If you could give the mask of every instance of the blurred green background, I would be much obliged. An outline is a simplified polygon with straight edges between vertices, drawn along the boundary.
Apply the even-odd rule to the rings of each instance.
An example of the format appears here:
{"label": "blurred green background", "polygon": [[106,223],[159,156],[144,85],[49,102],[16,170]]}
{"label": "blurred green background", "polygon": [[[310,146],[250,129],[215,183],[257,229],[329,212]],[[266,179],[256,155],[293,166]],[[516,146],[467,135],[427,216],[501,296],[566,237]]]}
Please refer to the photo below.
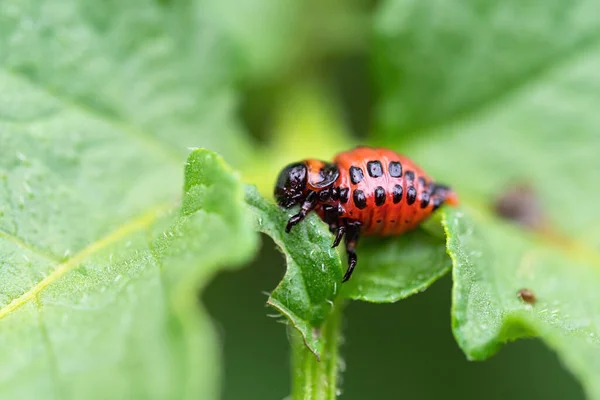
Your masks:
{"label": "blurred green background", "polygon": [[[507,79],[516,74],[519,59],[502,58],[512,52],[527,61],[524,77],[536,74],[553,51],[531,52],[527,50],[554,22],[535,12],[542,2],[528,2],[523,7],[525,19],[509,27],[518,7],[514,1],[495,31],[482,39],[483,46],[473,45],[486,22],[491,1],[473,1],[461,5],[454,3],[406,1],[321,1],[271,2],[247,0],[238,3],[239,13],[227,11],[233,5],[225,1],[217,13],[237,48],[238,86],[242,92],[238,110],[244,129],[250,133],[253,151],[249,161],[228,160],[241,170],[246,181],[257,185],[263,194],[269,197],[277,171],[287,162],[308,157],[328,159],[336,152],[358,143],[374,143],[375,137],[393,138],[398,144],[447,119],[460,118],[467,107],[495,96],[494,83],[481,76],[472,75],[473,86],[466,88],[457,83],[453,64],[463,63],[466,78],[481,60],[473,54],[461,54],[465,49],[479,51],[482,58],[490,57],[491,68]],[[379,305],[354,302],[346,310],[344,324],[342,399],[494,399],[583,399],[579,384],[563,369],[556,357],[538,340],[522,340],[505,346],[499,353],[487,362],[468,362],[453,339],[450,326],[450,277],[446,277],[421,294],[395,304]],[[256,261],[241,272],[220,274],[206,290],[202,298],[219,328],[224,352],[224,399],[283,399],[290,393],[289,350],[286,327],[266,315],[276,313],[265,307],[266,293],[274,288],[284,273],[284,262],[271,240],[263,235],[263,247]],[[419,72],[419,63],[395,64],[395,52],[412,51],[430,70]],[[388,100],[396,87],[408,95],[408,111],[402,115],[402,105]],[[401,24],[414,31],[396,39],[394,29]],[[482,25],[473,25],[472,39],[460,36],[472,27],[460,27],[479,19]],[[402,9],[411,10],[412,21],[403,20]],[[423,80],[410,83],[400,71]],[[530,33],[519,30],[528,24],[527,17],[533,21]],[[427,36],[428,23],[439,35]],[[382,32],[389,35],[390,41],[379,40]],[[388,48],[396,40],[405,47]],[[445,43],[431,43],[441,37]],[[560,24],[558,13],[552,16]]]}

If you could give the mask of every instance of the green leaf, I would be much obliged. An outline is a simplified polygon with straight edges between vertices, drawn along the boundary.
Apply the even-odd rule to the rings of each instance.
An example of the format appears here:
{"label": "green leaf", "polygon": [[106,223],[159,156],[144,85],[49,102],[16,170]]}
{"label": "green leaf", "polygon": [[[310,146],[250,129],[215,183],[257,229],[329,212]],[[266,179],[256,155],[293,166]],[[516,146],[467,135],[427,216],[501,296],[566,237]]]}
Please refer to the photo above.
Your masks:
{"label": "green leaf", "polygon": [[[458,342],[471,359],[485,359],[497,351],[501,343],[524,336],[539,335],[560,354],[565,363],[581,380],[591,398],[598,398],[600,386],[596,379],[600,370],[600,337],[598,331],[598,318],[600,311],[597,287],[600,281],[600,258],[596,252],[572,243],[561,243],[542,235],[524,232],[507,223],[496,221],[491,217],[470,211],[449,213],[446,225],[449,236],[448,245],[455,262],[454,274],[453,315],[453,327]],[[517,292],[525,287],[534,293],[536,300],[534,304],[528,304],[517,297]]]}
{"label": "green leaf", "polygon": [[374,21],[375,41],[374,61],[378,86],[382,97],[377,112],[378,135],[396,143],[400,134],[416,138],[451,120],[455,121],[526,86],[555,67],[595,48],[598,36],[598,26],[596,16],[597,0],[585,0],[572,4],[558,0],[508,1],[479,0],[438,2],[434,0],[386,0],[377,10]]}
{"label": "green leaf", "polygon": [[[124,2],[88,2],[81,0],[52,0],[41,2],[33,1],[5,0],[0,5],[0,79],[4,101],[0,100],[0,118],[13,121],[50,120],[58,125],[63,107],[93,120],[103,121],[117,130],[146,144],[143,151],[161,159],[182,162],[191,147],[201,146],[215,150],[236,163],[241,163],[249,150],[247,142],[232,116],[236,100],[230,81],[235,71],[235,54],[226,27],[214,24],[215,12],[208,1],[163,1],[135,0]],[[30,83],[38,91],[53,95],[54,102],[37,106],[32,95],[26,96],[16,92],[18,85]]]}
{"label": "green leaf", "polygon": [[[0,4],[0,219],[0,344],[4,351],[0,368],[0,398],[214,398],[218,396],[219,356],[215,333],[204,311],[197,306],[197,291],[219,267],[239,265],[252,255],[256,239],[246,215],[241,184],[213,153],[194,153],[189,163],[183,215],[176,211],[181,196],[182,170],[189,146],[205,146],[222,151],[227,158],[240,162],[247,153],[245,140],[232,118],[235,99],[229,81],[230,50],[226,39],[196,2],[152,2],[146,1],[95,3],[55,0],[41,3],[7,0]],[[192,167],[203,164],[202,172]]]}
{"label": "green leaf", "polygon": [[382,238],[374,238],[370,237],[362,238],[357,250],[359,262],[351,279],[343,285],[342,295],[347,298],[372,302],[394,302],[424,290],[436,280],[446,274],[450,269],[451,264],[446,253],[446,248],[443,239],[433,237],[422,230],[418,230],[398,237]]}
{"label": "green leaf", "polygon": [[289,319],[293,326],[299,330],[308,348],[319,358],[323,350],[323,341],[320,329],[334,307],[334,301],[341,288],[342,268],[339,256],[336,250],[331,248],[333,237],[326,226],[315,213],[311,213],[304,221],[294,227],[290,233],[285,232],[287,221],[294,213],[294,209],[284,212],[274,204],[263,199],[258,193],[255,187],[248,186],[246,192],[246,200],[255,218],[255,225],[258,230],[270,236],[286,257],[287,270],[281,282],[270,295],[268,303]]}
{"label": "green leaf", "polygon": [[[411,156],[436,178],[455,187],[463,205],[459,210],[445,210],[449,252],[454,260],[453,327],[458,343],[470,359],[482,359],[496,352],[502,343],[524,336],[538,335],[557,352],[564,363],[579,379],[590,398],[600,398],[600,386],[597,378],[600,374],[600,301],[597,288],[600,284],[600,230],[593,217],[600,192],[594,183],[600,172],[598,124],[600,51],[592,15],[597,3],[583,1],[572,7],[560,2],[531,2],[526,7],[520,2],[485,2],[449,3],[440,9],[438,3],[394,1],[387,3],[385,17],[381,13],[378,28],[387,49],[379,55],[389,69],[381,69],[382,77],[404,77],[390,86],[380,116],[383,129],[378,140],[400,150],[391,128],[423,127],[412,140],[403,142],[401,151]],[[542,220],[533,226],[523,226],[500,219],[493,210],[496,199],[518,184],[530,187],[537,200],[531,212],[541,212]],[[403,121],[385,110],[400,109],[403,103],[419,106],[432,91],[427,89],[430,82],[436,83],[435,102]],[[516,294],[523,288],[531,290],[538,300],[533,304],[524,303]],[[531,206],[518,199],[517,205],[526,211]],[[422,62],[425,51],[434,58],[427,63]],[[424,44],[424,50],[416,50],[415,43]]]}
{"label": "green leaf", "polygon": [[[173,202],[160,203],[135,214],[130,218],[120,221],[117,202],[100,210],[91,208],[89,214],[71,217],[56,215],[57,220],[65,224],[41,225],[34,220],[19,219],[19,232],[0,232],[0,248],[2,272],[2,307],[0,311],[0,340],[3,350],[3,361],[0,371],[2,397],[11,398],[146,398],[150,396],[186,398],[216,398],[218,371],[214,366],[218,361],[218,348],[212,327],[205,312],[198,309],[196,291],[220,267],[241,265],[255,252],[256,238],[244,205],[242,184],[213,152],[198,150],[191,154],[186,167],[186,185],[181,211],[171,211]],[[59,172],[85,182],[90,193],[101,194],[103,180],[86,179],[81,163],[74,168],[52,169],[43,166],[31,156],[18,161],[16,149],[25,150],[32,136],[2,136],[3,142],[15,157],[3,158],[4,188],[15,194],[26,184],[34,194],[43,191],[47,185],[65,197],[50,205],[74,214],[79,208],[77,202],[85,194],[56,181]],[[110,229],[81,247],[77,233],[84,235],[102,217]],[[28,223],[46,233],[53,243],[72,249],[72,255],[47,246],[28,231]],[[26,209],[35,212],[49,200],[37,196],[27,200]],[[128,192],[125,186],[121,194],[125,198],[136,195],[158,197],[155,190]],[[121,141],[115,141],[103,150],[112,149],[113,162],[125,162],[117,155]],[[19,180],[23,176],[35,176],[41,180]],[[144,170],[136,169],[130,173],[143,176]],[[2,220],[10,219],[10,208]],[[3,204],[15,198],[3,197]]]}

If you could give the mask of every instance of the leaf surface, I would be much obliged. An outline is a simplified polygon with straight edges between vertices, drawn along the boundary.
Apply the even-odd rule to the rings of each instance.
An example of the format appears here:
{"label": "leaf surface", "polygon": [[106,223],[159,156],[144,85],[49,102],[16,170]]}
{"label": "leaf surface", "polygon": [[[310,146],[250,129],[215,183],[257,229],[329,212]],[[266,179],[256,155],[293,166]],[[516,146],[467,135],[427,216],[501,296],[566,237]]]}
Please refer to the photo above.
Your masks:
{"label": "leaf surface", "polygon": [[[216,12],[209,1],[157,1],[139,0],[92,4],[82,0],[52,0],[43,2],[8,0],[0,4],[0,78],[4,100],[0,112],[1,119],[25,122],[62,119],[61,109],[65,107],[90,119],[101,121],[144,144],[139,150],[156,158],[182,162],[188,153],[188,147],[202,146],[217,151],[238,164],[248,151],[247,141],[233,118],[236,97],[230,82],[237,63],[231,37],[224,24],[217,25],[212,22]],[[39,91],[51,94],[57,104],[32,105],[33,96],[13,91],[19,82],[30,83]]]}
{"label": "leaf surface", "polygon": [[342,295],[352,299],[373,302],[394,302],[424,290],[436,280],[444,275],[449,271],[451,263],[446,253],[446,249],[443,239],[432,236],[421,229],[398,237],[383,238],[375,237],[363,238],[357,250],[359,257],[359,263],[351,279],[343,285]]}
{"label": "leaf surface", "polygon": [[[196,289],[220,267],[239,265],[254,253],[256,240],[245,210],[241,183],[214,153],[201,150],[192,153],[187,163],[185,193],[180,212],[169,202],[154,206],[126,221],[74,253],[60,258],[6,231],[0,235],[3,281],[0,315],[0,341],[3,351],[0,392],[6,398],[111,398],[123,396],[130,398],[161,398],[174,396],[180,398],[213,398],[217,397],[218,357],[216,339],[208,318],[196,305]],[[236,248],[232,252],[225,238],[235,240]],[[38,187],[30,184],[34,193]]]}
{"label": "leaf surface", "polygon": [[415,138],[429,134],[436,126],[460,119],[479,109],[504,98],[514,91],[519,90],[557,66],[572,60],[596,47],[599,33],[596,15],[597,1],[583,0],[572,4],[554,0],[549,1],[535,0],[525,4],[518,0],[498,2],[487,0],[449,1],[441,3],[434,0],[387,0],[377,9],[374,21],[374,60],[377,82],[381,95],[381,103],[377,108],[377,134],[393,142],[403,135]]}
{"label": "leaf surface", "polygon": [[246,140],[232,117],[235,98],[230,82],[231,50],[226,36],[201,10],[201,2],[117,2],[90,4],[76,0],[39,2],[9,0],[0,4],[0,276],[0,345],[3,349],[0,368],[0,398],[214,398],[218,396],[219,356],[216,336],[205,312],[198,308],[196,292],[218,268],[238,265],[252,255],[256,243],[251,222],[247,220],[242,187],[237,177],[213,153],[194,153],[187,168],[187,184],[182,198],[183,170],[189,146],[205,146],[219,151],[236,163],[247,154]]}
{"label": "leaf surface", "polygon": [[258,230],[270,236],[285,255],[287,270],[281,282],[270,295],[268,303],[288,318],[295,328],[300,331],[309,349],[318,357],[324,348],[320,330],[321,326],[332,311],[335,299],[341,288],[342,268],[338,252],[330,247],[334,238],[329,232],[327,226],[313,212],[303,221],[294,227],[290,233],[284,232],[287,221],[294,213],[294,209],[284,212],[276,205],[262,198],[255,187],[249,186],[246,190],[246,200],[255,218],[255,224]]}
{"label": "leaf surface", "polygon": [[[462,201],[461,209],[444,211],[449,251],[454,261],[453,328],[458,342],[469,358],[483,359],[497,351],[502,343],[524,336],[538,335],[557,352],[567,367],[578,377],[590,398],[600,398],[600,363],[600,313],[597,287],[600,283],[600,230],[593,216],[600,192],[594,183],[600,175],[598,124],[600,52],[596,27],[589,18],[597,3],[583,0],[572,7],[560,2],[531,2],[526,6],[519,2],[483,2],[449,3],[440,8],[431,2],[389,1],[379,15],[378,25],[382,83],[389,77],[394,83],[386,89],[387,97],[380,109],[381,130],[377,140],[411,156],[437,179],[455,187]],[[534,196],[534,200],[516,199],[517,208],[542,215],[533,227],[500,218],[495,210],[496,201],[517,187],[526,187]],[[531,289],[538,301],[529,305],[516,295],[520,289]],[[401,149],[394,132],[418,128],[411,140],[403,139]],[[419,107],[428,95],[430,108]],[[390,109],[405,110],[394,116]]]}

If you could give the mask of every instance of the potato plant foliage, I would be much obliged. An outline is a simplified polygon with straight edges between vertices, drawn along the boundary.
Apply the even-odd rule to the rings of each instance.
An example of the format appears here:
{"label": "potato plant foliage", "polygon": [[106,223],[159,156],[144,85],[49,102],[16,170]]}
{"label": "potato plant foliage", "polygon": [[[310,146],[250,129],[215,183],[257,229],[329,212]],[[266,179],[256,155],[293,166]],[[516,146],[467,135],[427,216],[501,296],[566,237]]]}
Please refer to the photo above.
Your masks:
{"label": "potato plant foliage", "polygon": [[[595,0],[583,0],[573,4],[557,1],[482,1],[382,0],[371,10],[359,6],[320,8],[313,15],[332,15],[355,26],[323,38],[318,50],[305,43],[315,28],[328,22],[316,17],[311,26],[300,24],[303,2],[181,0],[102,2],[80,0],[0,1],[0,398],[101,399],[216,399],[220,397],[221,353],[218,334],[197,296],[218,271],[243,267],[256,257],[261,233],[270,236],[284,255],[287,270],[266,301],[288,323],[292,348],[292,395],[294,399],[335,399],[341,391],[339,347],[344,307],[351,301],[395,302],[422,291],[452,270],[452,328],[457,344],[469,359],[482,360],[495,354],[504,343],[524,337],[540,336],[578,380],[591,400],[600,398],[600,227],[595,217],[600,199],[600,134],[600,59]],[[346,267],[344,253],[330,247],[334,237],[314,214],[286,235],[285,223],[294,210],[282,210],[271,201],[270,188],[279,167],[303,157],[327,157],[358,142],[341,123],[315,124],[310,115],[335,115],[337,104],[312,105],[310,96],[322,89],[310,79],[282,93],[296,93],[293,113],[273,118],[273,133],[261,144],[241,121],[241,101],[249,86],[268,87],[326,54],[360,47],[372,67],[369,78],[376,86],[373,124],[360,143],[385,146],[410,156],[436,178],[454,186],[461,200],[461,207],[443,209],[421,229],[399,237],[361,240],[358,267],[349,283],[339,283]],[[526,185],[537,200],[542,223],[527,227],[498,216],[493,203],[516,185]],[[533,292],[537,301],[528,304],[516,295],[523,288]]]}

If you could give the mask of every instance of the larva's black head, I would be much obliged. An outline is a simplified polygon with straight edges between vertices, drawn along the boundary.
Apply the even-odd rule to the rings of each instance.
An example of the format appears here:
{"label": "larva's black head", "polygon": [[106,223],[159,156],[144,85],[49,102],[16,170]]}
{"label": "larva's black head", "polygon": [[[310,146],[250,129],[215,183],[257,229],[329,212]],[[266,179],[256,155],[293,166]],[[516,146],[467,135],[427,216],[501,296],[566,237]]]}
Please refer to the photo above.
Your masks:
{"label": "larva's black head", "polygon": [[288,208],[300,203],[303,201],[304,191],[307,184],[307,169],[304,163],[294,163],[286,166],[279,174],[275,187],[274,193],[277,203],[281,206]]}

